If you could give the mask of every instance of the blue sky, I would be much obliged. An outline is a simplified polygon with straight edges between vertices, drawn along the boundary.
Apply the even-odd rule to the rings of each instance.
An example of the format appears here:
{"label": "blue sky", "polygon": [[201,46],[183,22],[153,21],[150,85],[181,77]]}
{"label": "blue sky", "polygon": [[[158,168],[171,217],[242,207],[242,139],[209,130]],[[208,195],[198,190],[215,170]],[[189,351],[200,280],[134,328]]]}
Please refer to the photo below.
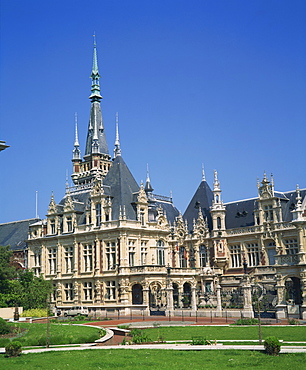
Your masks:
{"label": "blue sky", "polygon": [[305,157],[306,83],[306,1],[258,0],[251,1],[239,0],[130,0],[68,1],[1,0],[0,109],[0,140],[4,140],[11,147],[0,153],[1,175],[0,208],[0,223],[35,217],[35,193],[39,193],[38,212],[40,217],[45,217],[52,190],[57,202],[64,195],[66,171],[71,174],[71,163],[74,135],[74,113],[78,113],[80,145],[83,155],[89,116],[90,75],[92,63],[93,33],[96,32],[104,122],[109,148],[112,153],[115,136],[115,113],[119,111],[119,125],[122,155],[138,183],[146,178],[146,165],[149,164],[151,181],[156,194],[167,195],[172,191],[175,205],[183,213],[200,183],[203,162],[208,183],[212,186],[214,168],[218,171],[224,202],[257,196],[256,180],[263,177],[263,172],[273,173],[276,189],[282,191],[294,190],[297,182],[302,189],[306,187]]}

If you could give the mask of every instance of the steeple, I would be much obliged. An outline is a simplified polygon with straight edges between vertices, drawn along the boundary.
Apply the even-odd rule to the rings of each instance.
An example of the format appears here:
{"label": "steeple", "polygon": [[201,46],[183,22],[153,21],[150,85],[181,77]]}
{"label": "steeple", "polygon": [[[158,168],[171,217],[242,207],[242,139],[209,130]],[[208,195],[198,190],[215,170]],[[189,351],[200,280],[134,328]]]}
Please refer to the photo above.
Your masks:
{"label": "steeple", "polygon": [[86,141],[85,154],[83,160],[81,158],[77,129],[77,124],[76,122],[75,140],[72,160],[74,167],[72,177],[72,179],[75,185],[87,185],[91,186],[97,176],[104,178],[108,172],[111,166],[111,157],[109,154],[108,147],[105,134],[100,101],[101,101],[102,97],[100,93],[100,83],[99,85],[100,76],[98,68],[97,49],[95,35],[94,38],[94,45],[92,71],[90,77],[92,81],[91,90],[91,94],[89,98],[91,102],[90,114]]}
{"label": "steeple", "polygon": [[118,112],[116,112],[116,136],[115,143],[114,154],[114,158],[118,157],[116,156],[121,156],[121,152],[119,136],[118,121]]}
{"label": "steeple", "polygon": [[102,97],[100,93],[100,76],[98,68],[97,53],[96,40],[94,35],[94,45],[93,60],[92,71],[90,77],[92,80],[91,90],[91,94],[89,98],[91,101],[91,106],[87,137],[86,144],[85,157],[90,155],[94,153],[97,154],[103,154],[109,156],[108,146],[106,140],[104,129],[101,106],[100,103]]}
{"label": "steeple", "polygon": [[103,98],[102,97],[100,94],[100,88],[99,84],[100,76],[98,69],[97,52],[96,43],[96,39],[94,34],[94,42],[93,61],[92,72],[90,77],[92,80],[92,84],[91,91],[92,93],[90,97],[91,101],[99,101]]}

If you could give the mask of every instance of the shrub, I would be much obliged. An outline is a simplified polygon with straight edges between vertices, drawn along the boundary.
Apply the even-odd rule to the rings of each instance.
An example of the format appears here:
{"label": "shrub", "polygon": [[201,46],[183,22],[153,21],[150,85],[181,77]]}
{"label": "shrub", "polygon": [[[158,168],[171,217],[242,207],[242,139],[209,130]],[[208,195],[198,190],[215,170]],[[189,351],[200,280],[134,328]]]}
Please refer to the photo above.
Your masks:
{"label": "shrub", "polygon": [[299,325],[300,324],[299,320],[292,319],[288,319],[288,324],[291,325]]}
{"label": "shrub", "polygon": [[258,320],[256,319],[251,318],[247,319],[239,319],[233,324],[236,325],[256,325],[258,324]]}
{"label": "shrub", "polygon": [[19,316],[24,317],[47,317],[48,315],[48,310],[46,309],[28,309],[30,310],[26,310]]}
{"label": "shrub", "polygon": [[10,333],[10,327],[6,321],[2,318],[0,318],[0,334],[3,335],[1,334],[6,334]]}
{"label": "shrub", "polygon": [[129,329],[130,327],[130,325],[118,325],[118,328],[123,329]]}
{"label": "shrub", "polygon": [[217,344],[216,341],[216,340],[212,343],[211,341],[206,339],[207,338],[199,337],[193,337],[192,339],[192,343],[190,344],[195,345],[208,345]]}
{"label": "shrub", "polygon": [[142,331],[139,329],[132,329],[130,333],[130,334],[132,337],[132,342],[136,344],[149,342],[151,341],[149,337]]}
{"label": "shrub", "polygon": [[264,342],[264,346],[267,354],[275,356],[277,356],[280,351],[281,346],[279,340],[274,336],[269,336],[271,337],[267,337]]}
{"label": "shrub", "polygon": [[22,346],[20,342],[16,341],[13,341],[5,347],[5,357],[15,357],[20,356],[20,355],[22,351]]}

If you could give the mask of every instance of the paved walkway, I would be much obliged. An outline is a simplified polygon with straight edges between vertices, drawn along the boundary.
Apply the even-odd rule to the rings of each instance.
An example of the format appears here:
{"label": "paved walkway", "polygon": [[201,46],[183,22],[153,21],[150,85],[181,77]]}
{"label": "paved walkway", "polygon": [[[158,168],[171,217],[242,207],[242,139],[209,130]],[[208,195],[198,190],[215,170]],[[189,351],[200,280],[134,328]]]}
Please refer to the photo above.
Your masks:
{"label": "paved walkway", "polygon": [[[84,345],[84,344],[79,347],[71,347],[67,346],[63,347],[28,349],[29,350],[24,349],[22,353],[26,354],[31,353],[39,353],[53,351],[70,351],[90,349],[93,350],[118,349],[132,350],[139,349],[151,349],[176,350],[191,351],[214,350],[239,350],[260,351],[264,351],[264,345],[199,345],[177,344],[170,344],[164,343],[162,344],[144,344],[140,345],[112,346],[108,345],[102,346]],[[306,346],[282,346],[280,353],[306,353]],[[4,353],[4,349],[0,347],[0,353]]]}

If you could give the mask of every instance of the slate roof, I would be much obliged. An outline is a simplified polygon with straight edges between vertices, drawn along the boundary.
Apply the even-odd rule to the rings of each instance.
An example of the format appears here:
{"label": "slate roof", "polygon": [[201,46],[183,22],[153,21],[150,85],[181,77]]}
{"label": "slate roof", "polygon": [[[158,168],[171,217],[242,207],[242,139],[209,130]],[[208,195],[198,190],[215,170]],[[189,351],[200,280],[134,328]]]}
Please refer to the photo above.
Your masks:
{"label": "slate roof", "polygon": [[133,201],[133,193],[139,192],[139,187],[133,176],[121,156],[117,156],[113,161],[113,163],[103,182],[103,184],[110,187],[110,195],[113,197],[112,202],[112,219],[114,220],[119,219],[120,205],[123,213],[123,208],[125,206],[126,218],[130,220],[136,220],[136,208],[132,205]]}
{"label": "slate roof", "polygon": [[[253,198],[251,199],[243,200],[227,203],[225,203],[226,209],[226,214],[225,223],[227,229],[238,228],[252,226],[255,224],[254,219],[254,210],[257,209],[257,198]],[[296,199],[297,195],[296,191],[283,192],[279,192],[275,191],[274,196],[280,199],[282,211],[283,221],[288,222],[292,221],[293,216],[291,211],[295,209],[297,201]],[[299,191],[303,200],[306,195],[306,188]]]}
{"label": "slate roof", "polygon": [[98,137],[99,149],[99,153],[109,154],[108,147],[104,130],[102,114],[101,107],[99,102],[96,101],[91,103],[90,117],[87,138],[86,143],[85,156],[91,154],[92,154],[92,149],[94,130],[96,130]]}
{"label": "slate roof", "polygon": [[33,219],[24,220],[7,223],[0,224],[0,245],[5,246],[9,245],[11,250],[16,251],[25,249],[27,245],[25,241],[28,237],[29,225],[34,224],[40,220],[35,218]]}
{"label": "slate roof", "polygon": [[[254,215],[254,210],[258,208],[257,202],[258,198],[254,198],[225,203],[226,211],[225,224],[227,229],[239,228],[244,227],[252,226],[255,224]],[[188,206],[183,216],[183,217],[188,223],[188,229],[192,231],[193,220],[198,218],[199,206],[201,208],[204,218],[207,217],[209,230],[212,230],[212,221],[210,213],[210,209],[213,199],[213,193],[206,181],[204,179],[200,184]],[[282,209],[283,221],[288,222],[292,221],[292,212],[295,208],[297,201],[296,199],[297,195],[296,191],[283,192],[275,191],[274,196],[280,200]],[[306,189],[301,189],[300,192],[301,198],[304,199],[306,195]]]}
{"label": "slate roof", "polygon": [[254,226],[254,211],[257,207],[257,198],[253,198],[251,199],[243,200],[229,203],[225,203],[226,211],[225,224],[227,229],[237,228],[250,226]]}
{"label": "slate roof", "polygon": [[188,223],[188,229],[192,231],[193,220],[198,218],[199,211],[199,207],[201,208],[204,219],[207,218],[208,225],[209,229],[212,229],[212,220],[210,212],[210,208],[212,204],[213,198],[213,193],[208,184],[205,180],[202,180],[192,199],[187,207],[183,217]]}

